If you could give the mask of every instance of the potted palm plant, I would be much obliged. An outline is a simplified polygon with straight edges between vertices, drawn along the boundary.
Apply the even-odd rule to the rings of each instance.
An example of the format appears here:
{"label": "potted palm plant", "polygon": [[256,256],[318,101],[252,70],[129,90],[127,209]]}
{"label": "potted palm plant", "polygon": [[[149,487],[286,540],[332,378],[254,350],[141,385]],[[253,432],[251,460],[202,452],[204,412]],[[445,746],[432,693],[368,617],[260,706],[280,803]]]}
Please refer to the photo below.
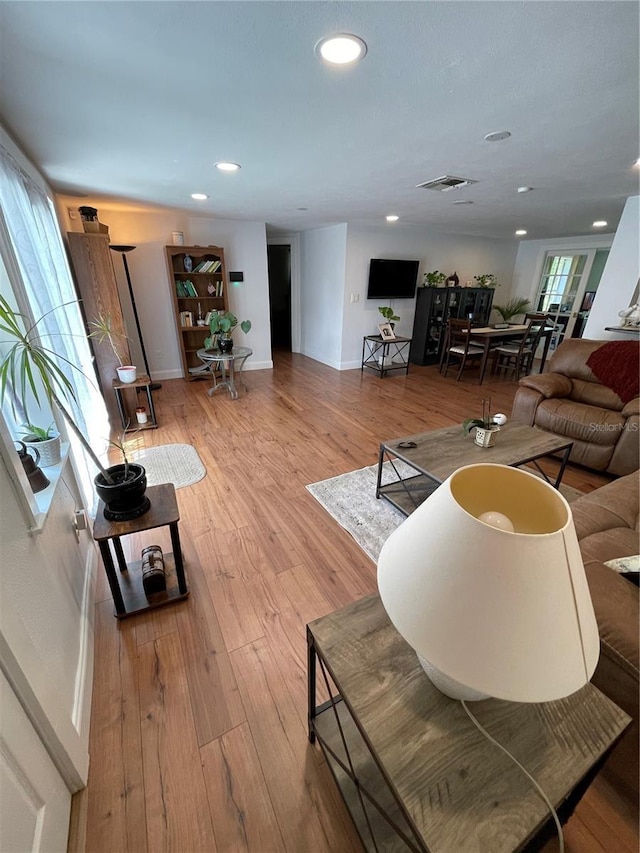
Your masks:
{"label": "potted palm plant", "polygon": [[125,365],[117,346],[118,342],[127,340],[127,336],[121,333],[115,331],[112,327],[112,320],[110,315],[99,315],[98,319],[89,321],[89,326],[94,330],[89,333],[88,337],[96,340],[100,343],[107,340],[117,360],[119,365],[116,369],[119,381],[128,384],[135,382],[137,377],[137,367],[133,365]]}
{"label": "potted palm plant", "polygon": [[495,328],[507,328],[511,320],[515,317],[526,312],[530,305],[529,299],[516,297],[511,299],[503,306],[497,305],[493,305],[493,309],[503,318],[503,323],[495,324]]}
{"label": "potted palm plant", "polygon": [[209,322],[209,326],[211,335],[205,339],[204,344],[205,349],[215,349],[216,339],[218,347],[221,352],[231,352],[233,348],[233,341],[232,334],[238,324],[245,334],[250,331],[252,324],[250,320],[239,321],[237,317],[230,311],[212,313]]}
{"label": "potted palm plant", "polygon": [[[38,325],[43,317],[31,325],[28,318],[13,309],[4,297],[0,296],[0,331],[5,337],[4,343],[9,345],[0,361],[0,396],[4,396],[9,385],[20,400],[28,419],[29,394],[39,406],[43,395],[49,404],[58,410],[93,462],[99,472],[94,479],[96,489],[105,502],[104,516],[111,520],[123,520],[141,515],[149,509],[149,503],[144,494],[146,487],[146,473],[143,466],[125,460],[125,464],[105,467],[76,423],[68,407],[69,402],[76,399],[74,388],[58,363],[58,359],[91,381],[79,368],[44,345],[38,334]],[[113,487],[102,495],[99,490],[104,486]],[[65,303],[51,310],[57,310],[73,303]]]}

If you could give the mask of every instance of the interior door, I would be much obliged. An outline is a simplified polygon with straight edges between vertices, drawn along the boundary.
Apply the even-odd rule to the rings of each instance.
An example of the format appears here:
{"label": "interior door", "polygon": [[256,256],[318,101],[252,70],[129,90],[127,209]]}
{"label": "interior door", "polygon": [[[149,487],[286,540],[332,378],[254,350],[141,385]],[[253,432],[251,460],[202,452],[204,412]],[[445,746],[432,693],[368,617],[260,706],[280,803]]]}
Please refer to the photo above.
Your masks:
{"label": "interior door", "polygon": [[551,350],[555,349],[565,337],[571,337],[583,300],[584,294],[595,254],[595,250],[586,250],[581,252],[547,252],[543,264],[536,303],[536,311],[547,313],[556,325],[557,333],[552,337]]}
{"label": "interior door", "polygon": [[0,669],[0,716],[2,723],[0,738],[0,852],[5,853],[27,853],[39,851],[43,853],[66,853],[71,794],[30,722],[5,676]]}

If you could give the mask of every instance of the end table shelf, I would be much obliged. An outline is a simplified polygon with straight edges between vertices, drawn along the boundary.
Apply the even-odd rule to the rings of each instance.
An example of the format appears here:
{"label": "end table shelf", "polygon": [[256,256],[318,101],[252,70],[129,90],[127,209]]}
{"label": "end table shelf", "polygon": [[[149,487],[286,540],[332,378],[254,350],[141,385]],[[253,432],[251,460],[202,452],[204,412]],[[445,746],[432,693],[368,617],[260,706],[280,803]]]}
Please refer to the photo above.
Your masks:
{"label": "end table shelf", "polygon": [[[122,618],[176,602],[187,597],[189,593],[186,582],[178,529],[179,513],[173,483],[149,486],[146,493],[152,505],[147,513],[129,521],[109,521],[103,516],[104,503],[100,501],[94,525],[93,537],[98,543],[114,601],[116,618]],[[120,537],[157,528],[169,525],[173,552],[163,554],[167,589],[146,596],[142,584],[141,561],[126,564]],[[111,551],[110,542],[115,552],[119,573],[116,569]]]}
{"label": "end table shelf", "polygon": [[361,373],[366,368],[377,371],[382,379],[386,373],[397,370],[404,370],[406,376],[409,370],[409,352],[412,339],[398,336],[392,339],[383,339],[381,335],[371,335],[363,337],[363,346],[361,368]]}

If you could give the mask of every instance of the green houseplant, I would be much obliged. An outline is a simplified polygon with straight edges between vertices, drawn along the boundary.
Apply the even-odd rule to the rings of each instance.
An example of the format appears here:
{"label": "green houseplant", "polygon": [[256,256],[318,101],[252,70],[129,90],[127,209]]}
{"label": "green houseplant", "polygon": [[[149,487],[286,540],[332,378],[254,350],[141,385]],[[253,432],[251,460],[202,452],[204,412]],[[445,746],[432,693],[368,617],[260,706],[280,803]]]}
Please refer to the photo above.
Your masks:
{"label": "green houseplant", "polygon": [[58,464],[61,460],[61,439],[54,421],[48,427],[44,428],[31,423],[27,423],[22,426],[24,432],[20,433],[19,438],[27,447],[31,446],[35,446],[39,453],[41,467],[49,467]]}
{"label": "green houseplant", "polygon": [[424,273],[423,282],[423,287],[436,287],[442,284],[446,279],[446,274],[436,270],[436,271]]}
{"label": "green houseplant", "polygon": [[[5,337],[4,343],[9,345],[0,361],[0,394],[3,398],[9,385],[21,401],[28,419],[29,393],[39,407],[42,396],[63,415],[66,422],[98,470],[93,482],[99,495],[101,486],[115,487],[110,489],[104,513],[107,518],[122,520],[140,515],[150,507],[144,494],[146,487],[146,473],[143,466],[133,463],[105,467],[76,423],[68,407],[70,401],[77,401],[74,388],[57,361],[62,361],[71,369],[76,370],[91,381],[78,367],[43,344],[38,334],[38,325],[45,315],[32,324],[19,312],[14,310],[4,297],[0,296],[0,331]],[[51,310],[57,310],[73,303],[64,303]]]}
{"label": "green houseplant", "polygon": [[502,317],[504,322],[507,323],[516,316],[525,313],[530,305],[530,301],[525,298],[516,298],[518,297],[510,299],[504,306],[497,305],[493,305],[493,309]]}
{"label": "green houseplant", "polygon": [[400,317],[395,314],[393,309],[389,306],[379,306],[378,309],[379,313],[384,317],[386,321],[392,324],[400,321]]}
{"label": "green houseplant", "polygon": [[209,322],[209,327],[211,334],[204,340],[204,347],[207,349],[215,349],[216,339],[221,352],[231,352],[233,345],[232,333],[238,325],[246,335],[250,330],[253,324],[249,320],[239,321],[237,317],[230,311],[212,313]]}
{"label": "green houseplant", "polygon": [[485,274],[473,276],[476,282],[478,287],[485,288],[493,288],[497,287],[497,279],[496,275],[492,273],[493,274]]}
{"label": "green houseplant", "polygon": [[464,434],[469,435],[472,429],[476,430],[474,438],[476,444],[482,447],[491,447],[495,442],[495,433],[506,423],[507,419],[505,415],[501,413],[491,414],[491,397],[482,399],[482,418],[469,418],[464,420],[462,425]]}
{"label": "green houseplant", "polygon": [[99,344],[106,340],[109,344],[117,360],[119,365],[116,369],[117,374],[120,381],[129,384],[136,381],[137,375],[137,368],[133,365],[124,365],[117,343],[128,340],[127,336],[122,333],[116,332],[112,327],[112,320],[110,315],[99,315],[97,319],[89,321],[88,325],[94,330],[89,333],[88,337],[97,340]]}

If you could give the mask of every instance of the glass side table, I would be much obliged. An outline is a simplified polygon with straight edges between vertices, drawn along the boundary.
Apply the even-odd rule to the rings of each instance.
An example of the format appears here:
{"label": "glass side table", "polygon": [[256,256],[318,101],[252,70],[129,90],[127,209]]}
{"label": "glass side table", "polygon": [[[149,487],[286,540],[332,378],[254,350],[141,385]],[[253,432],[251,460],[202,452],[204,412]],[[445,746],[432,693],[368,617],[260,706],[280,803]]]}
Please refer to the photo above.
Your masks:
{"label": "glass side table", "polygon": [[[211,397],[219,388],[226,388],[232,400],[236,400],[238,396],[235,380],[240,379],[243,366],[247,358],[251,356],[253,351],[250,347],[234,347],[231,352],[225,353],[214,350],[200,349],[196,352],[198,357],[208,367],[213,379],[213,385],[207,393]],[[216,375],[216,370],[220,370],[221,378],[219,381]]]}

